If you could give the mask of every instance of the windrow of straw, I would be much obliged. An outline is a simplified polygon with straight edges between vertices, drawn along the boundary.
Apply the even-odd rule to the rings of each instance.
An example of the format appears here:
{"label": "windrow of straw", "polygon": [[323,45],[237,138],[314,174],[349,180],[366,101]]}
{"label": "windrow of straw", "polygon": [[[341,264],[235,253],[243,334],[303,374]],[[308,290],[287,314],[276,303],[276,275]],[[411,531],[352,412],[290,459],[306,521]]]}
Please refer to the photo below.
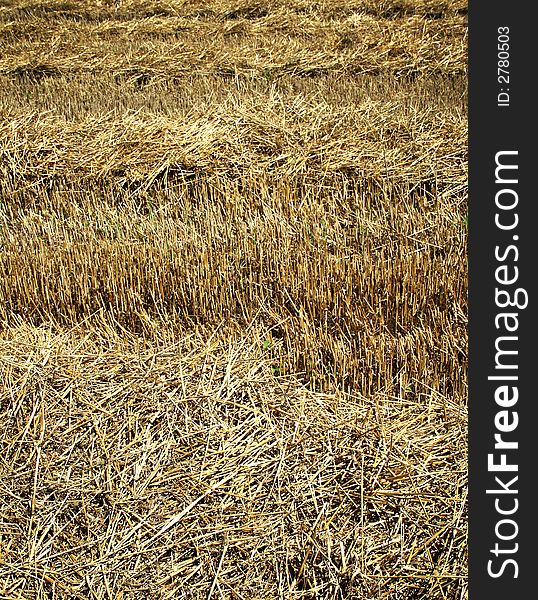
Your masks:
{"label": "windrow of straw", "polygon": [[412,400],[376,395],[368,397],[313,393],[289,378],[275,377],[262,349],[263,331],[251,329],[245,337],[208,336],[200,332],[180,336],[141,341],[103,325],[67,332],[19,326],[0,338],[0,411],[1,433],[0,484],[10,492],[2,498],[0,577],[7,598],[23,590],[25,598],[76,598],[99,597],[160,598],[456,598],[464,578],[465,414],[461,408],[425,385],[421,396]]}
{"label": "windrow of straw", "polygon": [[466,181],[466,132],[464,120],[448,113],[406,110],[396,101],[365,101],[359,104],[337,107],[319,99],[297,96],[295,102],[286,105],[283,96],[275,92],[267,103],[267,97],[248,104],[235,105],[228,103],[218,106],[209,114],[196,111],[182,115],[164,116],[140,112],[89,118],[81,122],[70,122],[51,114],[6,115],[0,119],[0,159],[5,180],[39,182],[54,180],[106,179],[120,176],[127,182],[139,182],[146,190],[158,179],[197,173],[225,175],[229,178],[270,175],[277,179],[303,177],[318,180],[352,172],[358,181],[417,184],[427,183],[442,190],[464,188]]}
{"label": "windrow of straw", "polygon": [[400,76],[412,74],[437,73],[450,75],[466,73],[466,17],[462,15],[447,16],[441,19],[418,15],[406,16],[396,21],[363,12],[328,14],[295,14],[283,6],[274,10],[268,8],[262,19],[243,18],[223,19],[218,16],[206,19],[184,16],[163,15],[122,20],[75,20],[64,18],[50,19],[51,14],[19,17],[6,14],[0,22],[0,73],[18,78],[27,77],[42,78],[66,74],[99,72],[112,73],[119,79],[138,73],[151,80],[183,78],[192,73],[274,78],[290,75],[314,77],[324,74],[390,73]]}
{"label": "windrow of straw", "polygon": [[314,2],[307,0],[164,0],[155,2],[151,0],[72,0],[4,0],[0,9],[0,18],[28,18],[35,15],[48,17],[52,19],[69,19],[75,22],[85,20],[89,21],[140,20],[156,16],[163,17],[179,16],[193,19],[250,20],[259,20],[286,8],[290,19],[297,15],[318,15],[328,18],[339,18],[355,14],[370,14],[389,19],[398,19],[411,15],[420,15],[430,19],[445,19],[453,15],[467,15],[467,2],[463,0],[318,0]]}

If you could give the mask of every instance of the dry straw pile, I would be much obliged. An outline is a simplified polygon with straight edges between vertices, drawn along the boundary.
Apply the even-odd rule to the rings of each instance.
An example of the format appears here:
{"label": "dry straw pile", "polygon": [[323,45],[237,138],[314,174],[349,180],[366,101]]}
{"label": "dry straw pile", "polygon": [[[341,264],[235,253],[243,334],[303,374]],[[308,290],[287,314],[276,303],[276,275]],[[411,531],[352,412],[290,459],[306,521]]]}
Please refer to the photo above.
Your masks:
{"label": "dry straw pile", "polygon": [[466,6],[463,2],[422,0],[165,1],[9,1],[0,2],[0,514],[0,590],[5,598],[405,599],[466,597]]}
{"label": "dry straw pile", "polygon": [[3,382],[8,388],[0,401],[10,409],[4,417],[2,468],[9,477],[9,492],[3,497],[3,549],[0,577],[14,598],[23,589],[45,597],[53,591],[60,598],[113,597],[120,589],[126,597],[204,597],[249,598],[304,597],[409,597],[409,588],[420,591],[421,597],[447,596],[462,586],[464,554],[465,451],[461,446],[465,416],[462,408],[425,386],[419,398],[405,399],[378,394],[366,398],[339,393],[315,394],[291,378],[274,377],[258,331],[248,331],[248,338],[227,339],[219,334],[206,342],[196,336],[150,342],[116,334],[113,330],[57,332],[20,326],[1,342]]}

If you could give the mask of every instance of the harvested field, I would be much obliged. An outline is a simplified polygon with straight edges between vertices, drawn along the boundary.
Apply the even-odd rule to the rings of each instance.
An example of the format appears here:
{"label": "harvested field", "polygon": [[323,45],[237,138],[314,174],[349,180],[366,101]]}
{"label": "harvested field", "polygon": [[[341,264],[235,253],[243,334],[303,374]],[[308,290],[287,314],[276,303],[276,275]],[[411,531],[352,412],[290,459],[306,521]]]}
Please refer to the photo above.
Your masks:
{"label": "harvested field", "polygon": [[467,370],[467,157],[466,4],[458,1],[264,0],[38,2],[0,1],[0,590],[3,598],[383,599],[466,598]]}

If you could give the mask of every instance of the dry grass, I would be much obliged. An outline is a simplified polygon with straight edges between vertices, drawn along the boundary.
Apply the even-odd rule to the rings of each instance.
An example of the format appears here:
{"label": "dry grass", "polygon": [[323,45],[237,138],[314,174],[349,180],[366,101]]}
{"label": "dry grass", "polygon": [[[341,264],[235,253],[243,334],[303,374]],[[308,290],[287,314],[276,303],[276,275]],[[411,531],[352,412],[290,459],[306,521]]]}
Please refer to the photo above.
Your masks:
{"label": "dry grass", "polygon": [[2,453],[0,468],[0,589],[6,598],[398,598],[466,598],[466,80],[466,6],[462,2],[370,1],[49,2],[0,1],[0,434]]}
{"label": "dry grass", "polygon": [[25,2],[18,8],[14,2],[0,13],[0,72],[18,78],[24,77],[43,78],[82,72],[112,73],[117,77],[130,77],[134,74],[147,80],[183,78],[193,72],[229,76],[261,76],[276,78],[288,74],[313,77],[329,73],[390,73],[396,76],[427,73],[464,74],[466,66],[466,19],[462,3],[420,3],[389,2],[382,6],[372,2],[301,2],[290,6],[289,2],[246,3],[216,1],[207,3],[172,2],[157,6],[153,3],[118,2],[116,7],[91,2],[34,4]]}
{"label": "dry grass", "polygon": [[13,329],[1,342],[3,393],[2,465],[10,480],[3,479],[3,556],[0,563],[0,577],[13,598],[19,588],[43,597],[51,590],[65,597],[111,597],[119,589],[128,596],[170,598],[215,596],[235,598],[382,597],[424,597],[455,597],[462,583],[466,460],[461,442],[465,421],[464,409],[424,385],[422,395],[411,400],[379,394],[364,397],[339,393],[315,394],[291,379],[274,376],[262,348],[263,334],[251,329],[247,338],[193,335],[144,342],[97,324],[91,330],[77,329],[66,333],[23,326]]}
{"label": "dry grass", "polygon": [[19,182],[20,178],[34,180],[95,178],[124,175],[128,182],[141,182],[146,190],[160,177],[203,170],[205,174],[257,178],[263,177],[295,179],[300,176],[318,181],[321,177],[331,183],[334,175],[351,174],[369,183],[403,181],[412,185],[428,183],[439,188],[463,189],[466,181],[465,154],[461,151],[467,135],[461,117],[428,109],[419,111],[395,101],[365,101],[351,106],[336,106],[320,98],[305,98],[300,94],[293,100],[271,89],[269,95],[239,103],[232,100],[207,109],[199,106],[187,113],[177,113],[166,117],[139,111],[132,114],[98,116],[74,123],[49,114],[6,114],[1,123],[0,136],[5,179]]}

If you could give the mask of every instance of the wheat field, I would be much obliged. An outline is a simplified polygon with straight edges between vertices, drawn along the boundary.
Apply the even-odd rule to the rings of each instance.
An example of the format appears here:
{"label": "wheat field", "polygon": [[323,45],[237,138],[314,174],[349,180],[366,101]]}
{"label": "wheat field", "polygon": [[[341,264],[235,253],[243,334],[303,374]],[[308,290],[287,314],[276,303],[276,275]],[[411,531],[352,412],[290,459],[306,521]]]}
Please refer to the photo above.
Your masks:
{"label": "wheat field", "polygon": [[376,600],[467,599],[467,4],[458,0],[229,0],[111,1],[1,0],[0,17],[0,597],[7,599],[323,599]]}

